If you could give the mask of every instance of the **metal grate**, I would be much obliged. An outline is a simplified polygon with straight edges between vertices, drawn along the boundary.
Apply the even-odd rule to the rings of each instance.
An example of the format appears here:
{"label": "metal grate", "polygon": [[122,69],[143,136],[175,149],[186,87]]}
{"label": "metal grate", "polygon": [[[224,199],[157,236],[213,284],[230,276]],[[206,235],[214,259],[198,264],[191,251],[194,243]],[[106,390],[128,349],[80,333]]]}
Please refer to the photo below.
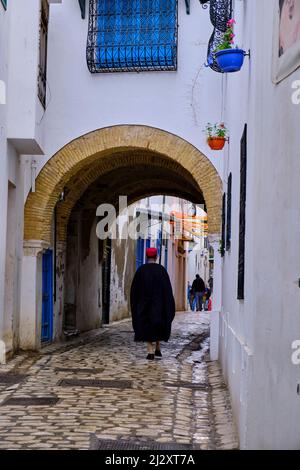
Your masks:
{"label": "metal grate", "polygon": [[208,384],[198,383],[187,382],[181,381],[183,382],[177,381],[179,382],[170,383],[166,383],[163,385],[167,387],[186,388],[196,390],[208,390],[209,386]]}
{"label": "metal grate", "polygon": [[180,444],[175,442],[165,443],[159,443],[153,440],[124,439],[109,440],[103,439],[99,439],[95,436],[91,437],[90,450],[114,450],[118,451],[141,450],[148,450],[167,451],[178,450],[182,451],[194,449],[193,445],[189,444]]}
{"label": "metal grate", "polygon": [[1,373],[0,376],[0,385],[2,384],[6,384],[10,385],[17,384],[23,381],[27,378],[27,375],[22,374],[18,374],[6,373],[8,374]]}
{"label": "metal grate", "polygon": [[66,368],[60,367],[62,368],[57,367],[59,368],[55,368],[55,372],[78,373],[76,374],[91,374],[102,373],[104,370],[104,368],[76,368]]}
{"label": "metal grate", "polygon": [[90,0],[88,37],[87,46],[87,64],[91,73],[104,72],[135,71],[151,71],[176,70],[177,64],[177,0]]}
{"label": "metal grate", "polygon": [[58,386],[69,387],[85,387],[108,388],[112,388],[125,389],[132,388],[132,381],[122,381],[104,380],[82,379],[64,379],[58,382]]}
{"label": "metal grate", "polygon": [[5,401],[0,405],[3,406],[25,406],[23,407],[30,406],[52,406],[56,404],[59,400],[59,398],[55,397],[19,397],[17,398],[10,398]]}

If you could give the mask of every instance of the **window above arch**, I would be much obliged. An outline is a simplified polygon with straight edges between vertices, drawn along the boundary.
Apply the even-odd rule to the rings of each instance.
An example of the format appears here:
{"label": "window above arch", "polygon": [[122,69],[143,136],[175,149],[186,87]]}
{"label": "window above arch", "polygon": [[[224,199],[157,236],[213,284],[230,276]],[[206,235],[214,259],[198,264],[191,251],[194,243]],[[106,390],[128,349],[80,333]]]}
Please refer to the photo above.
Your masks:
{"label": "window above arch", "polygon": [[172,71],[177,69],[177,0],[90,0],[89,25],[87,51],[87,61],[90,72],[94,73],[101,72],[140,71]]}

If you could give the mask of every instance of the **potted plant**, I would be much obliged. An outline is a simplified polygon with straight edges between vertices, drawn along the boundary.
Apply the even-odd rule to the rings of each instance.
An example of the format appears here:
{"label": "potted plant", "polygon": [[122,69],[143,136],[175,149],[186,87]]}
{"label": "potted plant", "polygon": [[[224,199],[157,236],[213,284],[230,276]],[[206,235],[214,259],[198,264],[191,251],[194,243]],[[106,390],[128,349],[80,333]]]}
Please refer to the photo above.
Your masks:
{"label": "potted plant", "polygon": [[216,60],[222,72],[226,73],[230,73],[239,71],[242,67],[244,62],[244,58],[246,54],[245,51],[237,47],[233,47],[234,45],[234,39],[235,35],[233,29],[236,20],[232,19],[227,22],[227,29],[224,35],[223,41],[219,45],[216,50],[215,53]]}
{"label": "potted plant", "polygon": [[213,124],[208,123],[206,127],[207,141],[208,144],[212,150],[221,150],[224,148],[226,140],[227,140],[228,131],[225,126],[224,123],[217,124],[211,125]]}

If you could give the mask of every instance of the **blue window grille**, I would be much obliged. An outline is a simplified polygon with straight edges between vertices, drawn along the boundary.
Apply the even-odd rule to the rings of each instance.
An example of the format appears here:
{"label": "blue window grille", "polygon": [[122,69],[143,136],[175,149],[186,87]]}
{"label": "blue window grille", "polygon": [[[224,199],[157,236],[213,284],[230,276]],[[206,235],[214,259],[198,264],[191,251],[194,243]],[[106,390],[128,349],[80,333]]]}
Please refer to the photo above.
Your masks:
{"label": "blue window grille", "polygon": [[172,71],[177,69],[177,0],[90,0],[89,26],[87,50],[87,61],[90,72],[150,71]]}

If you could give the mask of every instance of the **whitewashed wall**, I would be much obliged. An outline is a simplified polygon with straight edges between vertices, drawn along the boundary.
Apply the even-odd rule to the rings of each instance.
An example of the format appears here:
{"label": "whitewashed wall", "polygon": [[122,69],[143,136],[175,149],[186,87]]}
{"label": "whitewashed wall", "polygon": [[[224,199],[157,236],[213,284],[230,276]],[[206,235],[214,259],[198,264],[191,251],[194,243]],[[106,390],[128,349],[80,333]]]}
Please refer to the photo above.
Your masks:
{"label": "whitewashed wall", "polygon": [[[0,212],[1,216],[0,233],[0,340],[3,340],[4,318],[4,300],[5,278],[5,264],[6,242],[6,225],[7,203],[8,182],[7,179],[7,159],[6,154],[7,150],[6,137],[7,122],[6,107],[3,99],[0,105]],[[1,4],[0,6],[0,79],[4,82],[2,85],[2,91],[6,88],[7,78],[8,47],[7,45],[8,23],[8,17]],[[5,350],[4,345],[0,342],[0,363],[4,361]]]}
{"label": "whitewashed wall", "polygon": [[[300,116],[300,106],[291,104],[292,81],[300,78],[299,70],[278,85],[274,85],[271,80],[273,23],[273,13],[278,4],[277,0],[235,1],[235,17],[237,21],[237,40],[244,49],[251,49],[251,60],[246,59],[245,66],[241,72],[227,77],[226,90],[226,120],[230,130],[230,149],[225,168],[224,179],[225,185],[229,171],[233,173],[232,248],[223,261],[223,303],[221,327],[221,359],[224,372],[230,388],[235,415],[238,424],[242,448],[277,449],[300,449],[300,412],[297,385],[300,381],[300,369],[291,362],[291,342],[300,337],[300,290],[297,284],[300,262],[299,242],[300,228],[300,206],[299,199],[300,155],[298,139]],[[247,186],[245,301],[237,301],[237,274],[238,252],[240,140],[245,122],[248,122],[248,151]]]}
{"label": "whitewashed wall", "polygon": [[[43,152],[43,138],[44,132],[43,111],[37,96],[38,59],[39,47],[39,26],[40,4],[39,0],[12,0],[7,3],[7,11],[0,3],[0,69],[1,91],[5,88],[5,105],[2,96],[0,102],[0,213],[1,217],[0,236],[0,362],[5,361],[5,354],[9,355],[18,347],[19,339],[20,283],[22,264],[23,240],[23,218],[24,202],[31,184],[31,161]],[[1,347],[3,339],[5,343],[5,348]],[[7,206],[10,212],[7,218]]]}
{"label": "whitewashed wall", "polygon": [[206,60],[207,42],[212,30],[207,11],[203,10],[197,0],[191,1],[191,15],[186,15],[185,0],[179,0],[178,72],[161,72],[90,74],[86,64],[86,45],[88,26],[88,19],[82,20],[77,0],[65,0],[60,4],[50,6],[50,14],[47,85],[48,99],[47,111],[43,119],[47,127],[47,134],[45,138],[45,155],[40,162],[40,166],[58,150],[73,139],[95,129],[118,124],[141,124],[157,127],[181,136],[209,155],[217,169],[221,168],[222,160],[220,152],[216,155],[207,146],[202,131],[207,121],[216,121],[220,119],[220,87],[214,85],[221,79],[209,69],[201,68]]}

